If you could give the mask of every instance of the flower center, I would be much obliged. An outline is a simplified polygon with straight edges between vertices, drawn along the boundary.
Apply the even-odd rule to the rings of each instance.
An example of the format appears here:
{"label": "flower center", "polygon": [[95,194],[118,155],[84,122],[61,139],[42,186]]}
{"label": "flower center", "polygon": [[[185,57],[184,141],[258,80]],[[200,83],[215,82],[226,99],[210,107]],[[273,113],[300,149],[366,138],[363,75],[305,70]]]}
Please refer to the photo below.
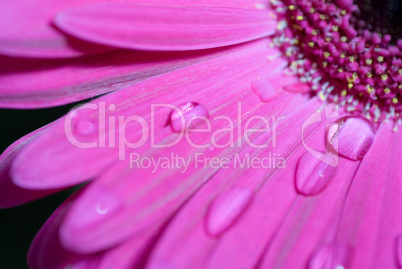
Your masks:
{"label": "flower center", "polygon": [[[272,43],[283,51],[289,62],[288,70],[310,86],[311,92],[326,101],[333,102],[345,107],[348,112],[362,114],[375,122],[391,119],[401,122],[402,102],[402,40],[399,36],[401,29],[392,24],[401,20],[396,12],[400,10],[399,0],[386,0],[387,8],[380,12],[376,8],[377,2],[372,0],[359,0],[357,5],[353,5],[352,0],[271,0],[272,6],[276,11],[279,20],[277,33]],[[394,15],[392,17],[385,10]]]}
{"label": "flower center", "polygon": [[366,29],[372,32],[376,32],[384,35],[388,34],[392,36],[392,40],[394,43],[400,38],[402,38],[402,0],[359,0],[355,1],[358,8],[351,19],[351,22],[361,35],[361,31]]}

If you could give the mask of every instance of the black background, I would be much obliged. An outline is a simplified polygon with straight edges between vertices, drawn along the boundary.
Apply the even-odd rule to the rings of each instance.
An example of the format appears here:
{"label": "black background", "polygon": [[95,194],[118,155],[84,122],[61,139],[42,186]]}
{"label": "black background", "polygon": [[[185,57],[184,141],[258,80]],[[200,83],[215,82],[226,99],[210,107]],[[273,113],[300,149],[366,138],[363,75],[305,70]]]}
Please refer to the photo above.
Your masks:
{"label": "black background", "polygon": [[[30,243],[41,226],[56,208],[59,205],[71,194],[71,191],[64,191],[64,192],[21,206],[9,209],[0,209],[0,269],[27,269],[26,256]],[[30,110],[22,110],[0,109],[0,152],[2,152],[13,142],[31,131],[35,130],[67,113],[75,104],[53,108]]]}

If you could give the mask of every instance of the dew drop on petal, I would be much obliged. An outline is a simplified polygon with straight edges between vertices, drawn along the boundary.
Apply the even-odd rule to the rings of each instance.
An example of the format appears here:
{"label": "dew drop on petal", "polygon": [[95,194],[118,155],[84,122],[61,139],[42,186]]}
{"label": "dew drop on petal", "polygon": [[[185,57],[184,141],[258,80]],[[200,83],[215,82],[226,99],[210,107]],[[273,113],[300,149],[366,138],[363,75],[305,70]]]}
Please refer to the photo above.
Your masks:
{"label": "dew drop on petal", "polygon": [[274,97],[276,93],[274,87],[271,82],[268,78],[264,78],[257,81],[252,84],[252,89],[255,94],[259,97],[262,102],[267,102]]}
{"label": "dew drop on petal", "polygon": [[108,212],[109,208],[107,204],[102,203],[98,203],[96,206],[96,211],[100,214],[106,214]]}
{"label": "dew drop on petal", "polygon": [[371,147],[375,139],[376,134],[376,130],[372,122],[362,117],[354,117],[345,117],[338,120],[329,127],[327,135],[327,141],[330,147],[337,152],[342,156],[351,160],[358,160],[362,159]]}
{"label": "dew drop on petal", "polygon": [[294,83],[288,84],[284,86],[284,90],[288,92],[295,93],[309,93],[311,90],[311,86],[308,85],[308,84],[300,82],[296,82]]}
{"label": "dew drop on petal", "polygon": [[207,109],[202,105],[198,103],[194,102],[188,102],[172,110],[170,117],[170,123],[171,127],[174,132],[181,132],[188,128],[193,128],[202,123],[208,118],[209,114]]}
{"label": "dew drop on petal", "polygon": [[218,236],[228,229],[238,218],[246,209],[252,200],[253,194],[251,190],[243,188],[236,187],[228,190],[218,196],[213,202],[207,214],[206,223],[206,229],[209,234],[213,236]]}
{"label": "dew drop on petal", "polygon": [[330,153],[323,154],[321,159],[319,159],[307,152],[300,158],[298,162],[296,171],[295,184],[297,191],[301,194],[308,196],[316,195],[317,194],[324,190],[332,178],[336,171],[336,167],[333,163],[338,163],[333,159],[338,158]]}
{"label": "dew drop on petal", "polygon": [[308,264],[308,269],[343,269],[347,268],[347,265],[349,261],[351,249],[346,244],[340,243],[333,243],[324,246],[317,250],[312,256]]}
{"label": "dew drop on petal", "polygon": [[103,191],[98,193],[90,191],[85,193],[84,201],[77,207],[73,208],[72,212],[75,217],[73,222],[78,226],[85,227],[102,220],[105,217],[112,214],[118,210],[121,206],[121,204],[117,196],[109,191]]}
{"label": "dew drop on petal", "polygon": [[94,120],[88,119],[79,119],[75,122],[74,126],[74,130],[78,135],[85,136],[89,136],[94,134],[97,133],[98,129],[98,127]]}

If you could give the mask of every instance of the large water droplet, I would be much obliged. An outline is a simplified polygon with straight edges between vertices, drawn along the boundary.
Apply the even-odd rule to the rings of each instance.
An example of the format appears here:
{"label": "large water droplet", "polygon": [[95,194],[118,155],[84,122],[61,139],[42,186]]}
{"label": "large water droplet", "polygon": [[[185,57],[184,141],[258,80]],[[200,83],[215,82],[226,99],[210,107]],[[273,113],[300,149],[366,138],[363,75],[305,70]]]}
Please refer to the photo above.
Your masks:
{"label": "large water droplet", "polygon": [[309,262],[308,267],[310,269],[346,269],[349,262],[350,256],[350,248],[346,244],[340,243],[332,243],[334,244],[329,244],[322,247],[315,252],[312,256]]}
{"label": "large water droplet", "polygon": [[330,147],[337,152],[342,156],[347,158],[351,160],[358,160],[362,159],[371,147],[375,139],[376,134],[376,130],[373,124],[368,120],[362,117],[345,117],[338,120],[330,126],[328,130],[327,137],[327,141]]}
{"label": "large water droplet", "polygon": [[251,202],[253,196],[252,191],[242,188],[232,188],[218,196],[213,202],[211,206],[207,215],[206,224],[206,228],[209,234],[213,236],[218,236],[234,224],[234,223]]}
{"label": "large water droplet", "polygon": [[267,78],[265,78],[257,81],[252,84],[252,88],[255,94],[259,97],[262,102],[268,102],[271,98],[275,96],[276,93],[271,81]]}
{"label": "large water droplet", "polygon": [[202,105],[198,103],[194,102],[188,102],[185,104],[181,105],[176,109],[173,110],[170,117],[170,123],[171,127],[174,132],[180,132],[188,128],[193,128],[202,123],[208,118],[209,114],[207,109]]}
{"label": "large water droplet", "polygon": [[323,154],[321,159],[316,158],[309,153],[306,153],[299,159],[296,172],[295,185],[298,192],[304,195],[310,196],[315,195],[319,193],[326,187],[335,173],[337,167],[332,164],[336,163],[335,156],[330,153]]}

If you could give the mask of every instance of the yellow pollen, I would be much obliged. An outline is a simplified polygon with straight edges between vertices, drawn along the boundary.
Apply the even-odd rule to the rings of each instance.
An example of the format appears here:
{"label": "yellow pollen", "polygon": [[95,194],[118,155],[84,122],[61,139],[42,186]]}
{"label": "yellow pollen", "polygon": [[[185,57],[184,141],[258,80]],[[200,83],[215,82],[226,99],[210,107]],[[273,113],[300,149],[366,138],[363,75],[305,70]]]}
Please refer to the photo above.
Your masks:
{"label": "yellow pollen", "polygon": [[326,16],[322,14],[321,13],[320,18],[321,20],[325,20],[326,18]]}
{"label": "yellow pollen", "polygon": [[312,30],[312,35],[316,36],[317,35],[317,31],[316,30]]}
{"label": "yellow pollen", "polygon": [[388,75],[384,74],[382,76],[381,74],[381,78],[384,82],[385,81],[388,79]]}
{"label": "yellow pollen", "polygon": [[343,71],[342,67],[341,69],[340,67],[338,70],[339,73],[342,73]]}
{"label": "yellow pollen", "polygon": [[402,74],[402,69],[399,69],[398,72],[401,76]]}
{"label": "yellow pollen", "polygon": [[349,89],[353,88],[354,84],[353,86],[353,83],[349,83],[348,86]]}
{"label": "yellow pollen", "polygon": [[338,26],[334,25],[332,28],[333,31],[336,32],[338,31]]}
{"label": "yellow pollen", "polygon": [[391,92],[389,88],[385,88],[384,91],[387,95],[388,94]]}
{"label": "yellow pollen", "polygon": [[383,62],[384,61],[384,57],[382,56],[380,56],[377,58],[378,62]]}
{"label": "yellow pollen", "polygon": [[324,52],[324,57],[327,58],[331,55],[329,52]]}
{"label": "yellow pollen", "polygon": [[374,90],[374,88],[369,85],[367,85],[367,91],[369,94],[373,92]]}
{"label": "yellow pollen", "polygon": [[298,16],[295,18],[299,21],[301,21],[305,18],[304,17],[299,15],[300,16]]}
{"label": "yellow pollen", "polygon": [[353,76],[354,80],[355,82],[358,77],[357,73],[354,72],[352,76]]}
{"label": "yellow pollen", "polygon": [[342,59],[346,57],[344,53],[341,53],[340,55],[340,59],[341,57]]}
{"label": "yellow pollen", "polygon": [[320,91],[318,95],[319,97],[323,102],[325,99],[325,97],[323,93],[321,92]]}
{"label": "yellow pollen", "polygon": [[372,59],[366,59],[366,64],[368,65],[372,65],[373,61]]}
{"label": "yellow pollen", "polygon": [[398,99],[394,97],[392,100],[393,103],[396,104],[398,103]]}
{"label": "yellow pollen", "polygon": [[372,78],[373,76],[373,74],[369,72],[368,71],[367,76],[368,78]]}
{"label": "yellow pollen", "polygon": [[347,42],[347,37],[346,36],[342,36],[341,39],[342,42]]}
{"label": "yellow pollen", "polygon": [[342,16],[345,16],[347,14],[346,10],[342,10],[341,13]]}
{"label": "yellow pollen", "polygon": [[328,42],[331,42],[332,41],[331,37],[327,36],[326,38],[325,36],[325,40]]}
{"label": "yellow pollen", "polygon": [[311,13],[315,13],[315,9],[313,8],[311,8],[309,12]]}
{"label": "yellow pollen", "polygon": [[313,48],[314,46],[314,42],[310,42],[308,43],[309,47]]}
{"label": "yellow pollen", "polygon": [[289,10],[295,10],[295,6],[294,5],[290,5],[289,8]]}
{"label": "yellow pollen", "polygon": [[347,89],[346,91],[345,89],[341,91],[341,96],[345,97],[347,94]]}
{"label": "yellow pollen", "polygon": [[354,62],[355,61],[355,57],[353,56],[349,56],[349,60],[350,62]]}
{"label": "yellow pollen", "polygon": [[322,64],[322,65],[325,69],[328,65],[328,62],[324,61]]}

